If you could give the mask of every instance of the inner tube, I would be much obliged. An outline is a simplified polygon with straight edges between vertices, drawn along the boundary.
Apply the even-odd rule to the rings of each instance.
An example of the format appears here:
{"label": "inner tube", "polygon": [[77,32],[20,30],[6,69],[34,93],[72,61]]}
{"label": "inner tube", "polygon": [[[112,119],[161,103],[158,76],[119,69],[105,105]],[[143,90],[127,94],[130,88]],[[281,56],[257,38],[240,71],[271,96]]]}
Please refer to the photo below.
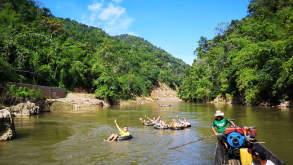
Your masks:
{"label": "inner tube", "polygon": [[155,124],[151,122],[146,122],[142,125],[147,126],[154,126]]}
{"label": "inner tube", "polygon": [[127,136],[122,136],[117,138],[117,141],[128,140],[133,138],[133,136],[131,135]]}
{"label": "inner tube", "polygon": [[155,125],[154,128],[157,129],[168,129],[169,127],[168,126],[162,127],[158,125]]}
{"label": "inner tube", "polygon": [[171,130],[183,130],[185,128],[183,127],[170,127]]}

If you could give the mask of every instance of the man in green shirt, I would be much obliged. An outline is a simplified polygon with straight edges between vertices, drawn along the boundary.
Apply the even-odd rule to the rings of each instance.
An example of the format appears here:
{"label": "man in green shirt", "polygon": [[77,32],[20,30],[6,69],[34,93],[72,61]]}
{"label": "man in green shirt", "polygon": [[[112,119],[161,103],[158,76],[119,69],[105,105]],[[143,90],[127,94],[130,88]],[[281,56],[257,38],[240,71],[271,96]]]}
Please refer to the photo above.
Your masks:
{"label": "man in green shirt", "polygon": [[227,147],[227,145],[225,141],[225,128],[231,125],[235,126],[236,125],[232,122],[234,121],[229,121],[228,119],[224,118],[224,113],[219,110],[217,110],[214,116],[216,117],[212,124],[212,130],[213,132],[217,137],[219,141],[223,142],[226,147]]}

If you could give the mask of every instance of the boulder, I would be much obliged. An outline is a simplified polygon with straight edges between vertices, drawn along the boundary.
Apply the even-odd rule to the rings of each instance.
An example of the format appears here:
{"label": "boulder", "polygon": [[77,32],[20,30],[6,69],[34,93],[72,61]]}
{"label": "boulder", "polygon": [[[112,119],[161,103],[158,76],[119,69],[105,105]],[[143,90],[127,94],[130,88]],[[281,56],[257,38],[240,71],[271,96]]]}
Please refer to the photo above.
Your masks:
{"label": "boulder", "polygon": [[40,107],[35,104],[36,103],[30,103],[32,102],[28,101],[25,103],[20,103],[14,106],[12,106],[9,108],[12,114],[17,115],[25,115],[27,116],[36,115],[40,113]]}
{"label": "boulder", "polygon": [[11,140],[15,137],[15,129],[14,125],[13,116],[9,111],[5,109],[1,109],[3,110],[0,110],[0,141],[4,141]]}
{"label": "boulder", "polygon": [[[111,106],[106,102],[106,101],[98,99],[92,94],[76,93],[69,93],[66,98],[50,99],[47,100],[48,103],[51,110],[65,109],[68,110],[77,110],[93,108],[99,108],[103,107],[103,108]],[[59,105],[59,107],[55,106],[58,105]],[[63,105],[61,104],[64,103]],[[60,107],[63,106],[65,107]]]}
{"label": "boulder", "polygon": [[277,106],[281,107],[285,107],[288,108],[289,107],[293,107],[293,102],[289,101],[285,101],[281,103],[279,103],[281,104]]}
{"label": "boulder", "polygon": [[218,96],[212,101],[211,102],[211,103],[220,104],[225,104],[228,102],[225,100],[226,99],[220,96]]}
{"label": "boulder", "polygon": [[37,104],[40,108],[39,107],[40,112],[50,112],[50,102],[46,100],[42,101],[41,103]]}

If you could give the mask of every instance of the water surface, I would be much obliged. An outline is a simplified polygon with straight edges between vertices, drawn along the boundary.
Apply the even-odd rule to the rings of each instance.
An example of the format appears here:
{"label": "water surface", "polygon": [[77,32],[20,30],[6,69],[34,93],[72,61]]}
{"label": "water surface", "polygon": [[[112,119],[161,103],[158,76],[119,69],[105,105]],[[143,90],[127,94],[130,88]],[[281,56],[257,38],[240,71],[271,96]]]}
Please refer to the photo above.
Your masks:
{"label": "water surface", "polygon": [[[216,141],[215,138],[208,138],[201,142],[188,145],[175,151],[168,150],[168,148],[200,138],[211,134],[210,127],[214,112],[218,109],[224,110],[226,118],[235,119],[237,124],[241,126],[256,126],[258,139],[267,143],[264,145],[288,164],[293,164],[293,158],[291,153],[293,153],[293,132],[289,130],[293,127],[293,112],[289,110],[283,111],[258,107],[224,106],[219,106],[202,104],[180,103],[173,103],[170,108],[160,108],[157,103],[151,103],[143,105],[133,105],[126,107],[115,107],[103,110],[95,111],[90,111],[79,113],[62,111],[43,114],[39,116],[27,118],[16,118],[15,123],[17,134],[17,138],[10,142],[4,143],[0,143],[0,164],[7,165],[34,165],[42,164],[47,165],[68,164],[73,165],[84,164],[88,165],[101,164],[193,164],[213,164],[215,145]],[[174,131],[170,130],[162,131],[156,130],[151,127],[142,126],[138,119],[146,114],[151,117],[160,115],[163,120],[170,120],[178,116],[188,118],[193,127],[183,130]],[[120,126],[128,126],[134,137],[133,140],[116,143],[109,143],[102,140],[114,132],[117,132],[113,122],[116,118]]]}

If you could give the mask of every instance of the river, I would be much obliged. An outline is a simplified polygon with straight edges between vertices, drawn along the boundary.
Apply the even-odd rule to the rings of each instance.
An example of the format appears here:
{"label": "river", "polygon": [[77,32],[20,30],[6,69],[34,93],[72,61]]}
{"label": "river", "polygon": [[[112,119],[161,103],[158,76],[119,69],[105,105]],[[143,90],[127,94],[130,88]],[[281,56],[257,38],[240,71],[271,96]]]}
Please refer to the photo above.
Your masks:
{"label": "river", "polygon": [[[168,148],[200,138],[211,134],[210,126],[213,119],[213,115],[218,108],[224,111],[227,118],[234,119],[237,124],[241,126],[256,126],[258,140],[266,142],[264,145],[288,164],[293,164],[293,130],[293,111],[287,110],[281,111],[273,109],[258,107],[251,107],[231,106],[227,105],[217,106],[210,104],[200,104],[182,103],[173,103],[171,107],[167,108],[160,108],[157,103],[152,103],[141,105],[132,105],[125,107],[113,107],[105,110],[80,112],[56,111],[29,118],[16,118],[15,123],[17,134],[17,138],[10,142],[0,143],[0,164],[3,165],[55,165],[64,164],[72,165],[117,164],[208,164],[213,164],[215,145],[216,141],[215,137],[209,138],[197,143],[191,144],[176,150],[168,150]],[[183,130],[174,131],[170,130],[163,131],[156,130],[151,127],[142,126],[138,119],[146,114],[151,117],[160,115],[163,120],[169,120],[178,116],[188,118],[193,127]],[[114,124],[116,118],[120,126],[128,126],[134,137],[131,141],[109,143],[102,140],[115,131]]]}

